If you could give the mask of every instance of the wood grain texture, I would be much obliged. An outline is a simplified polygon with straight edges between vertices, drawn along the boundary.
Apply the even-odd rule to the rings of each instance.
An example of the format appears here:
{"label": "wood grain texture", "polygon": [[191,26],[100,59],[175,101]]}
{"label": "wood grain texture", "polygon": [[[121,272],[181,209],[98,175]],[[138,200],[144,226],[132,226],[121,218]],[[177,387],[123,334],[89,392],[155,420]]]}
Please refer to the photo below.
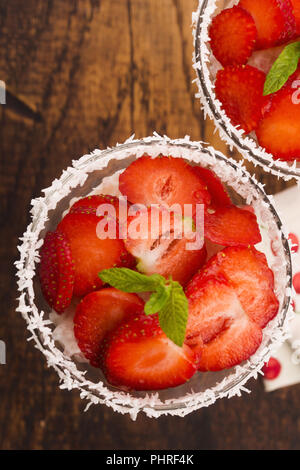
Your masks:
{"label": "wood grain texture", "polygon": [[[28,211],[30,200],[51,183],[72,160],[97,147],[102,148],[122,141],[134,132],[139,137],[151,134],[153,130],[174,137],[189,135],[194,139],[208,141],[227,154],[227,148],[214,133],[213,123],[203,120],[199,104],[193,97],[196,91],[191,60],[193,47],[191,31],[191,12],[196,9],[197,0],[25,0],[0,0],[0,79],[5,81],[11,95],[22,103],[11,108],[0,106],[1,208],[2,241],[1,246],[1,306],[0,338],[7,343],[7,366],[0,366],[0,448],[5,449],[300,449],[300,421],[299,386],[265,395],[260,381],[250,383],[252,395],[219,402],[184,419],[170,417],[153,420],[140,416],[135,423],[103,407],[91,408],[87,414],[82,413],[84,405],[76,392],[60,391],[55,371],[46,369],[44,358],[26,339],[27,335],[24,322],[15,311],[16,285],[13,262],[18,256],[16,245],[29,220]],[[276,192],[288,186],[281,181],[247,165],[264,184],[269,192]],[[232,156],[238,160],[238,155],[233,151]]]}

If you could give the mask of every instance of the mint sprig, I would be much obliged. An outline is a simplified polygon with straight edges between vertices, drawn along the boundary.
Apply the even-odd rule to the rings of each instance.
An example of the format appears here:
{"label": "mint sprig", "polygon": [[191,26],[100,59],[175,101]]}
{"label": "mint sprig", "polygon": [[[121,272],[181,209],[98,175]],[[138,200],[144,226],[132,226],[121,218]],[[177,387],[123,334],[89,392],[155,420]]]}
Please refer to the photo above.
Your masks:
{"label": "mint sprig", "polygon": [[160,326],[169,339],[182,348],[184,342],[188,315],[188,302],[183,289],[179,283],[171,279],[167,280],[162,276],[155,274],[148,276],[127,268],[112,268],[100,272],[99,276],[102,281],[122,291],[132,293],[148,292],[152,294],[149,299],[145,304],[145,315],[158,314]]}
{"label": "mint sprig", "polygon": [[274,93],[281,89],[286,82],[293,73],[297,70],[298,64],[300,57],[300,41],[287,45],[274,63],[267,76],[264,87],[264,96]]}

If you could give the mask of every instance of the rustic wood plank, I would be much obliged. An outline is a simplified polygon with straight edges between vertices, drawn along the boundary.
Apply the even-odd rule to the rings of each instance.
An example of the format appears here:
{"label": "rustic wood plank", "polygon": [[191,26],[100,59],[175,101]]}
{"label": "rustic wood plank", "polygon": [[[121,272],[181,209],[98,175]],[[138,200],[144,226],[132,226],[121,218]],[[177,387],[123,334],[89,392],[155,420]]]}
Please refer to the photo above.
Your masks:
{"label": "rustic wood plank", "polygon": [[[190,25],[192,11],[196,9],[197,0],[26,0],[2,0],[0,4],[0,79],[5,81],[11,94],[41,118],[23,115],[22,106],[13,110],[0,106],[1,198],[1,219],[4,230],[1,248],[2,269],[0,273],[2,310],[0,336],[7,344],[7,366],[0,366],[0,420],[2,424],[0,435],[0,449],[149,449],[299,448],[300,425],[299,416],[299,386],[265,395],[260,381],[251,382],[252,395],[221,402],[185,418],[163,418],[152,421],[140,415],[136,423],[103,407],[91,408],[87,414],[81,413],[84,406],[76,392],[60,391],[55,371],[46,369],[43,356],[25,341],[27,336],[23,320],[15,313],[15,281],[12,261],[17,258],[17,237],[21,235],[29,220],[28,209],[31,198],[36,196],[75,158],[96,147],[105,147],[124,140],[134,131],[138,138],[155,131],[177,137],[188,134],[194,139],[208,141],[226,153],[227,149],[214,132],[213,123],[203,120],[199,104],[194,98],[195,86],[192,82],[194,75],[191,63],[193,47]],[[276,192],[288,185],[256,168],[255,172],[270,192]],[[238,159],[237,152],[231,154]]]}

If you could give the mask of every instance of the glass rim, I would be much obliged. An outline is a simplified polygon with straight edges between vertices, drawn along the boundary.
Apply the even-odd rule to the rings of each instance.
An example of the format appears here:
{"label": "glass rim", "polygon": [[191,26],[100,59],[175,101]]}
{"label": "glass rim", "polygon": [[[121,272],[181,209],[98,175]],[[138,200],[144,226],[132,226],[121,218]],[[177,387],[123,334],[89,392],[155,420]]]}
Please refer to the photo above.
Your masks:
{"label": "glass rim", "polygon": [[[283,226],[280,218],[272,202],[265,192],[261,185],[255,179],[242,165],[228,158],[220,152],[215,150],[210,147],[206,147],[201,143],[183,141],[168,141],[167,144],[171,147],[181,147],[189,149],[192,151],[199,151],[204,154],[213,154],[219,161],[223,161],[226,165],[230,165],[233,169],[241,171],[243,176],[248,178],[249,182],[268,207],[276,226],[278,233],[281,233],[281,243],[283,247],[283,251],[286,264],[286,280],[285,293],[280,312],[282,318],[281,322],[277,324],[277,328],[283,327],[287,318],[291,301],[291,294],[292,280],[292,266],[290,246],[289,242],[282,230]],[[128,150],[143,146],[146,148],[157,144],[161,144],[161,139],[154,137],[147,140],[140,139],[135,141],[129,142],[101,151],[100,154],[90,154],[88,158],[81,163],[79,161],[77,168],[82,169],[92,163],[96,162],[106,156],[114,154],[123,150]],[[157,405],[145,405],[138,411],[153,410],[159,412],[166,412],[187,409],[187,397],[183,396],[181,401],[180,397],[176,403],[164,403]],[[239,385],[243,385],[261,369],[262,365],[260,362],[255,368],[249,369],[235,381],[233,380],[221,391],[215,395],[213,402],[220,398],[235,386]],[[38,227],[38,222],[41,212],[37,210],[32,219],[32,230],[35,231]],[[48,206],[56,191],[54,189],[46,194],[44,198],[46,204]],[[47,348],[47,344],[44,344],[43,335],[40,330],[37,331],[38,339],[43,349]],[[62,186],[66,184],[73,178],[72,173],[61,177]],[[98,390],[91,390],[89,387],[89,392],[95,395],[102,401],[103,397]],[[128,413],[132,411],[132,406],[122,404],[123,409],[128,409]],[[26,257],[25,264],[25,269],[29,262],[29,256]],[[266,360],[270,352],[268,349],[265,353]],[[195,410],[200,408],[200,405],[195,404]],[[206,407],[211,403],[208,397]],[[205,402],[201,402],[201,407],[205,406]],[[39,311],[33,301],[33,305]],[[71,375],[73,371],[68,371]],[[107,388],[105,384],[102,385]]]}
{"label": "glass rim", "polygon": [[[221,127],[222,132],[226,135],[226,139],[220,134],[221,139],[226,141],[227,145],[234,145],[241,155],[253,163],[259,164],[262,168],[271,173],[289,180],[293,179],[300,180],[300,167],[296,169],[297,160],[292,161],[290,167],[286,161],[274,159],[270,153],[270,160],[258,154],[258,148],[264,149],[251,137],[247,137],[256,144],[257,149],[256,153],[247,143],[244,137],[238,134],[235,127],[230,122],[230,130],[226,125],[220,112],[215,104],[216,99],[207,87],[203,70],[207,68],[206,63],[202,55],[201,51],[203,43],[201,32],[205,27],[204,16],[207,8],[210,7],[211,0],[199,0],[199,4],[197,14],[195,30],[194,46],[195,50],[195,63],[201,65],[194,67],[196,71],[199,82],[198,86],[200,86],[205,100],[210,112],[210,116],[217,128]],[[208,37],[206,33],[203,37]],[[216,0],[213,0],[216,6]]]}

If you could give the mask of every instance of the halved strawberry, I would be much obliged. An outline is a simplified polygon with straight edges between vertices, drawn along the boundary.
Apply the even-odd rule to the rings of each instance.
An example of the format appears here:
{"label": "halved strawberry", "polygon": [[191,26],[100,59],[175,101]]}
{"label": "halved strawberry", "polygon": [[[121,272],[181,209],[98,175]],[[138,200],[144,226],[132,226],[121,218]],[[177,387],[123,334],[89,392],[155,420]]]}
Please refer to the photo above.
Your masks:
{"label": "halved strawberry", "polygon": [[245,64],[250,57],[253,51],[257,37],[257,28],[251,15],[243,9],[238,6],[224,10],[213,19],[209,31],[211,42],[211,47],[214,54],[217,59],[223,66]]}
{"label": "halved strawberry", "polygon": [[263,329],[270,320],[274,318],[278,312],[279,304],[274,292],[274,274],[268,266],[266,258],[264,254],[258,251],[253,247],[228,247],[221,251],[211,258],[203,268],[192,280],[187,287],[186,292],[189,297],[193,297],[197,292],[199,283],[205,279],[212,276],[224,276],[236,291],[243,308],[250,318],[258,324]]}
{"label": "halved strawberry", "polygon": [[203,234],[195,232],[194,223],[192,219],[184,219],[173,212],[169,213],[168,209],[153,207],[139,213],[134,217],[129,218],[127,237],[125,241],[125,246],[129,253],[139,260],[137,266],[138,270],[146,274],[151,274],[158,273],[168,278],[172,276],[173,280],[179,281],[183,286],[187,283],[193,275],[204,263],[206,259],[206,250],[204,244]]}
{"label": "halved strawberry", "polygon": [[292,5],[293,13],[294,16],[296,21],[296,35],[300,36],[300,4],[299,0],[290,0]]}
{"label": "halved strawberry", "polygon": [[253,354],[254,354],[260,345],[262,340],[262,331],[260,327],[245,314],[242,314],[238,317],[235,320],[225,326],[224,330],[208,343],[204,344],[200,361],[198,366],[198,370],[203,371],[218,371],[230,368],[241,363],[243,361],[248,359]]}
{"label": "halved strawberry", "polygon": [[186,344],[181,348],[174,344],[163,332],[160,328],[157,315],[147,316],[146,315],[133,316],[106,337],[102,343],[103,370],[109,383],[116,386],[137,390],[158,390],[178,386],[189,380],[197,370],[196,363],[196,356]]}
{"label": "halved strawberry", "polygon": [[49,305],[58,313],[63,313],[70,303],[73,295],[74,279],[74,266],[71,253],[70,245],[65,235],[57,232],[48,232],[45,237],[43,245],[40,251],[40,256],[39,277],[43,294]]}
{"label": "halved strawberry", "polygon": [[265,101],[263,94],[264,85],[266,76],[263,72],[251,66],[247,65],[245,66],[230,66],[218,71],[215,86],[216,97],[222,104],[223,109],[231,120],[233,125],[241,127],[247,134],[256,128],[262,116],[262,108]]}
{"label": "halved strawberry", "polygon": [[[97,225],[101,219],[93,214],[70,213],[66,215],[59,224],[57,230],[65,234],[70,242],[71,251],[75,266],[75,274],[74,295],[81,296],[100,288],[103,284],[98,275],[101,270],[111,268],[117,266],[123,266],[132,267],[134,264],[134,259],[127,253],[122,239],[100,239],[97,235]],[[118,226],[116,226],[116,236],[118,236]]]}
{"label": "halved strawberry", "polygon": [[101,342],[106,335],[113,330],[128,317],[133,314],[138,315],[144,313],[144,303],[136,294],[126,293],[113,288],[106,288],[89,294],[83,298],[77,307],[74,319],[74,333],[79,347],[85,356],[94,367],[100,367],[101,363],[100,350],[101,352]]}
{"label": "halved strawberry", "polygon": [[291,38],[295,37],[296,27],[295,17],[294,19],[292,5],[290,0],[240,0],[239,6],[243,8],[250,13],[254,20],[257,30],[258,35],[256,43],[256,49],[265,49],[288,42]]}
{"label": "halved strawberry", "polygon": [[121,200],[117,197],[108,195],[104,195],[96,195],[88,196],[79,200],[71,206],[69,213],[93,214],[96,215],[97,209],[101,206],[112,206],[112,213],[114,212],[115,217],[118,218],[119,216],[119,212],[120,204],[125,204],[125,216],[127,212],[127,205],[125,201]]}
{"label": "halved strawberry", "polygon": [[171,207],[174,204],[179,204],[183,211],[185,204],[190,204],[194,206],[197,204],[210,204],[210,197],[205,184],[194,172],[192,167],[181,158],[165,157],[150,158],[149,156],[144,156],[134,161],[119,177],[119,182],[120,190],[128,199],[132,204],[143,204],[149,207],[152,203]]}
{"label": "halved strawberry", "polygon": [[231,200],[221,180],[212,170],[198,166],[193,167],[194,171],[202,180],[206,185],[209,193],[211,197],[211,206],[231,206],[232,204]]}
{"label": "halved strawberry", "polygon": [[205,229],[205,237],[214,243],[226,246],[242,246],[255,245],[261,241],[261,235],[255,214],[244,210],[234,206],[228,207],[210,208],[205,211],[205,221],[204,225]]}
{"label": "halved strawberry", "polygon": [[197,351],[199,343],[202,351],[198,368],[203,371],[215,371],[230,368],[249,358],[258,348],[262,339],[262,332],[260,327],[248,317],[241,304],[234,289],[225,279],[220,276],[218,278],[210,277],[203,281],[200,278],[193,280],[195,289],[192,297],[189,298],[189,315],[185,343]]}
{"label": "halved strawberry", "polygon": [[299,137],[300,131],[300,66],[297,71],[290,78],[284,87],[274,94],[269,96],[266,106],[264,108],[264,115],[259,125],[256,130],[256,134],[260,145],[265,148],[268,152],[272,154],[275,159],[280,159],[288,161],[296,160],[300,160],[300,141]]}

